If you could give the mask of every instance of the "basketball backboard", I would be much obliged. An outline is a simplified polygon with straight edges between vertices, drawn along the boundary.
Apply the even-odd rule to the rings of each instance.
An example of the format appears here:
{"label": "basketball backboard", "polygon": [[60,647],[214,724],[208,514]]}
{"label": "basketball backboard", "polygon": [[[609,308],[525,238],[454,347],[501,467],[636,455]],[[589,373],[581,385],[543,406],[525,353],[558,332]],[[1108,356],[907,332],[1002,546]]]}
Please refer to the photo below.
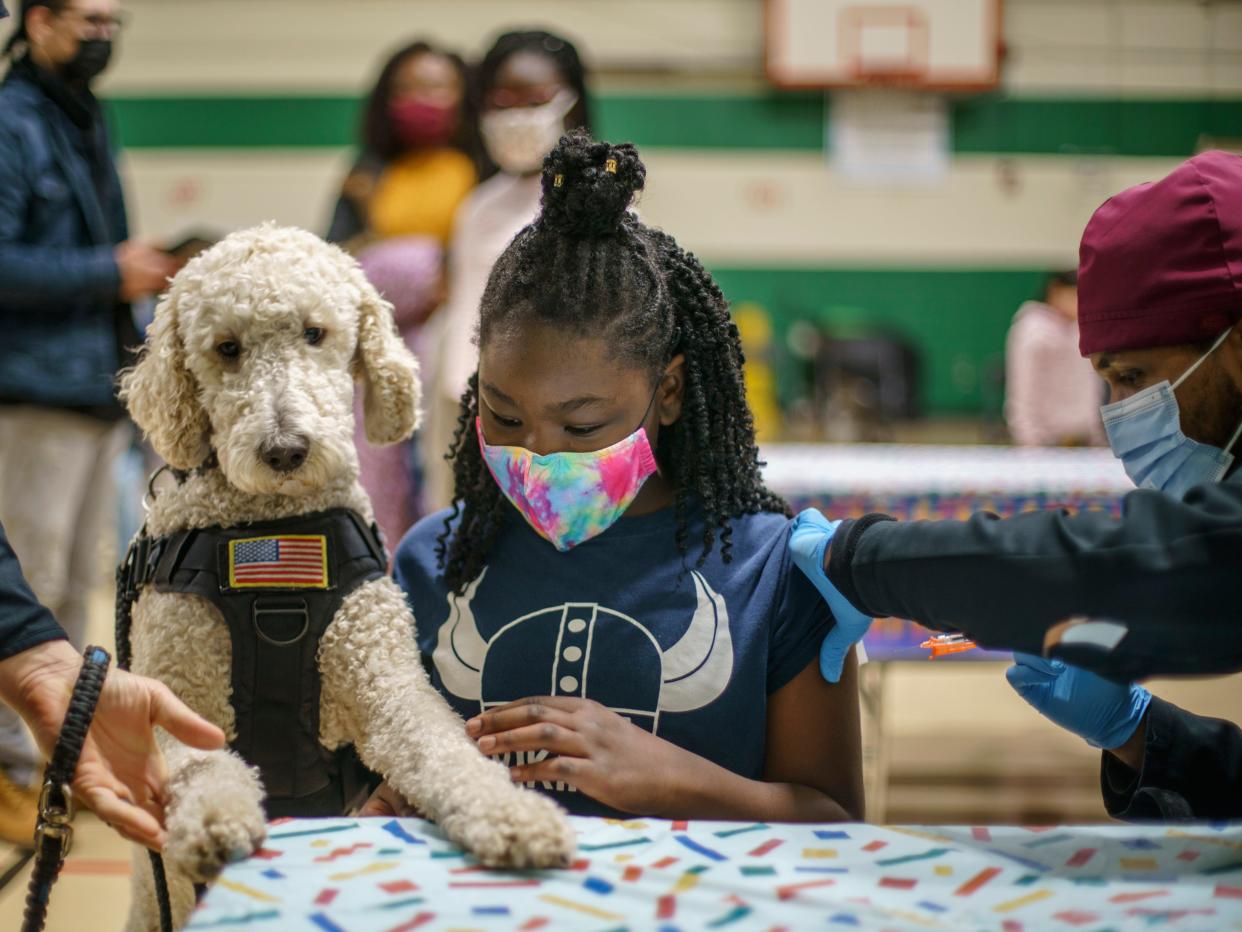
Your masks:
{"label": "basketball backboard", "polygon": [[771,0],[765,0],[765,63],[769,80],[783,88],[836,88],[866,86],[897,86],[935,91],[984,90],[997,86],[1000,77],[1002,0]]}

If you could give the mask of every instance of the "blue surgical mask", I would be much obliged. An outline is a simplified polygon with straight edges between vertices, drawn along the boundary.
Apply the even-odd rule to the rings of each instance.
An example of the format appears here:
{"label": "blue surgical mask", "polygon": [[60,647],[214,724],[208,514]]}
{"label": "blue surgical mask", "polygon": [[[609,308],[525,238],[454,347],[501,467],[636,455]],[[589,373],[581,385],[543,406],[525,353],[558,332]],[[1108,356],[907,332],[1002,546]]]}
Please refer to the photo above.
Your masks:
{"label": "blue surgical mask", "polygon": [[1159,490],[1180,498],[1194,486],[1219,481],[1228,470],[1234,459],[1231,451],[1242,432],[1241,423],[1226,448],[1222,449],[1187,438],[1180,428],[1180,412],[1175,392],[1224,341],[1233,328],[1221,334],[1212,347],[1172,384],[1165,380],[1121,401],[1100,408],[1112,452],[1122,462],[1127,474],[1138,487]]}

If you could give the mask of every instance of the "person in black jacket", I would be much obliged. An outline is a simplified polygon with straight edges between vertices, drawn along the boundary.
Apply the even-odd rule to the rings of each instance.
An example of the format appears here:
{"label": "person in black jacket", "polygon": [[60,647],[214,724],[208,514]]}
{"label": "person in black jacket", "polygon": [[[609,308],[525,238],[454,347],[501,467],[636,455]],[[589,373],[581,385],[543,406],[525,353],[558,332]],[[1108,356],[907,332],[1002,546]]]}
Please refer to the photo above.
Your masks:
{"label": "person in black jacket", "polygon": [[874,617],[906,617],[938,630],[960,630],[982,645],[1021,652],[1008,677],[1020,694],[1048,717],[1104,748],[1101,781],[1110,813],[1127,818],[1219,818],[1242,815],[1242,731],[1229,723],[1201,718],[1153,697],[1129,681],[1155,675],[1226,673],[1242,669],[1242,625],[1237,623],[1238,568],[1242,566],[1242,473],[1234,461],[1242,420],[1242,157],[1210,151],[1190,159],[1163,180],[1124,191],[1097,209],[1082,238],[1079,278],[1080,348],[1109,386],[1111,403],[1101,409],[1110,445],[1140,489],[1125,497],[1122,516],[1042,512],[1002,520],[984,513],[963,521],[899,523],[881,514],[835,523],[813,510],[799,515],[790,543],[796,561],[829,601],[837,622],[821,650],[821,669],[830,681],[838,675],[840,660]]}
{"label": "person in black jacket", "polygon": [[[163,683],[114,669],[107,676],[79,762],[73,789],[75,796],[130,840],[158,849],[164,842],[162,796],[164,767],[153,730],[157,724],[185,743],[209,751],[223,746],[224,734],[183,705]],[[0,697],[20,713],[46,754],[55,744],[82,661],[49,611],[38,602],[22,575],[19,563],[0,525]],[[0,821],[0,837],[17,844],[31,845],[34,831],[33,814],[20,817],[8,812]]]}
{"label": "person in black jacket", "polygon": [[[92,82],[113,59],[113,44],[122,23],[118,0],[22,0],[19,21],[3,50],[12,63],[0,87],[0,364],[0,515],[16,548],[25,555],[27,580],[76,644],[82,645],[86,624],[86,597],[98,580],[98,541],[115,501],[112,466],[131,434],[115,394],[114,377],[124,363],[124,349],[139,342],[128,302],[156,293],[178,266],[167,254],[129,238],[123,195],[102,107],[91,91]],[[33,778],[36,754],[15,713],[0,705],[0,797],[9,798]],[[25,807],[31,810],[35,799],[27,792]]]}

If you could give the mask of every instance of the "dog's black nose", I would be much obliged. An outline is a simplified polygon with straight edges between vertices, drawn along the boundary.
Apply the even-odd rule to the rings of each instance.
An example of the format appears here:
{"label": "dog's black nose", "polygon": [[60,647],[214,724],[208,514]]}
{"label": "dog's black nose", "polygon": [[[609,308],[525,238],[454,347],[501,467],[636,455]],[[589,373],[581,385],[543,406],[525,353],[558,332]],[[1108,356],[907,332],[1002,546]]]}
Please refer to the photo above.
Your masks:
{"label": "dog's black nose", "polygon": [[306,459],[310,444],[308,438],[298,435],[277,442],[265,444],[260,450],[260,456],[267,465],[276,471],[286,473],[295,471],[303,465]]}

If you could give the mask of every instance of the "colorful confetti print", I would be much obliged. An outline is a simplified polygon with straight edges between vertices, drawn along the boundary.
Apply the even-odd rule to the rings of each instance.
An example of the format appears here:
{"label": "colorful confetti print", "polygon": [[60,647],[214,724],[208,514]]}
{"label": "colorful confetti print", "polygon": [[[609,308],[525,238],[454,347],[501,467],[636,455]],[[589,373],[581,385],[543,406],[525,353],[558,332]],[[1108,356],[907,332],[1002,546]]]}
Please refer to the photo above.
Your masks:
{"label": "colorful confetti print", "polygon": [[490,871],[476,865],[429,824],[415,819],[295,820],[275,826],[261,855],[229,867],[208,894],[187,928],[325,932],[393,932],[409,930],[665,929],[790,930],[817,928],[976,930],[1007,932],[1150,929],[1242,932],[1242,825],[1194,825],[1175,829],[1102,826],[1063,828],[830,826],[574,818],[581,857],[563,871]]}

